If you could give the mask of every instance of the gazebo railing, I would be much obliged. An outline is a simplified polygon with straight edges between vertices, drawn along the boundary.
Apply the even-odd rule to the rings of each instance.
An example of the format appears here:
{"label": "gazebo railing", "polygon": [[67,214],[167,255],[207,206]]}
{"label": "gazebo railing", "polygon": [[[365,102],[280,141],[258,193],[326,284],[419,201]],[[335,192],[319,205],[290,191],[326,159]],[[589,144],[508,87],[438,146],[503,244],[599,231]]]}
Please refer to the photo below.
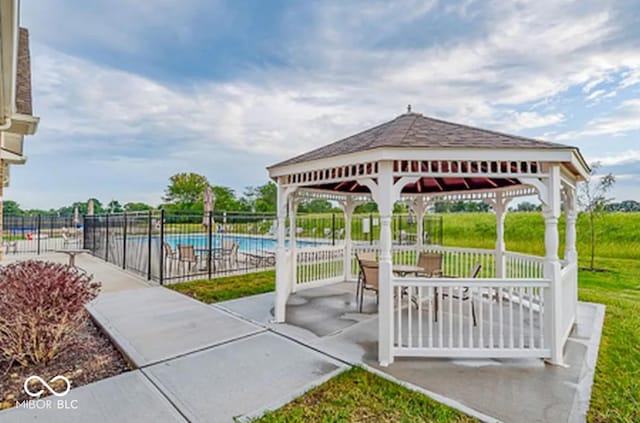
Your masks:
{"label": "gazebo railing", "polygon": [[392,352],[394,356],[413,357],[536,357],[545,358],[551,355],[546,339],[545,327],[549,324],[546,320],[544,299],[546,290],[550,289],[550,281],[545,279],[497,279],[393,278],[394,303]]}
{"label": "gazebo railing", "polygon": [[578,297],[577,286],[578,268],[576,263],[569,263],[561,271],[560,285],[562,303],[561,326],[563,336],[562,341],[564,343],[568,337],[573,326],[576,313],[576,308]]}
{"label": "gazebo railing", "polygon": [[506,277],[511,278],[542,278],[543,274],[543,269],[544,259],[541,257],[521,253],[509,252],[505,252],[506,270]]}
{"label": "gazebo railing", "polygon": [[344,281],[344,263],[345,245],[340,245],[336,246],[326,245],[315,247],[306,247],[295,251],[295,278],[294,291],[304,289],[315,287],[319,285]]}

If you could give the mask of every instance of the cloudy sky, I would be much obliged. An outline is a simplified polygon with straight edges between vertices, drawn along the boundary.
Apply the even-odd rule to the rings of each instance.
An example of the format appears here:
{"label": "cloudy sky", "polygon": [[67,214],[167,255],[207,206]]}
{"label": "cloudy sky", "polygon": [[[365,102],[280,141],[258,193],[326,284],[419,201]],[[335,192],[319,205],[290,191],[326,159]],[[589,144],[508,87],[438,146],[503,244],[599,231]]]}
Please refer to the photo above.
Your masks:
{"label": "cloudy sky", "polygon": [[22,24],[31,31],[34,112],[42,118],[37,135],[26,139],[27,165],[12,168],[11,187],[4,198],[17,200],[23,207],[57,207],[94,196],[102,200],[143,201],[158,205],[169,176],[182,170],[205,174],[213,184],[231,186],[241,193],[244,186],[265,183],[267,165],[391,119],[412,103],[414,111],[440,118],[579,146],[589,162],[599,161],[617,175],[616,198],[640,200],[640,8],[637,0],[417,1],[330,0],[313,2],[226,0],[97,0],[93,1],[22,1]]}

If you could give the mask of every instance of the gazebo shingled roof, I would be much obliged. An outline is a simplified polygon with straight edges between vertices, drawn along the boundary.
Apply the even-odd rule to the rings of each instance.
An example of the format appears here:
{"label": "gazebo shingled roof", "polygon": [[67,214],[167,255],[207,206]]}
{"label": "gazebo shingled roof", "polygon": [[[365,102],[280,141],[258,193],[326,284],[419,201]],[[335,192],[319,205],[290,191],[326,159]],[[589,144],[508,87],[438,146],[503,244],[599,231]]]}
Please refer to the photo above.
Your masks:
{"label": "gazebo shingled roof", "polygon": [[456,149],[490,148],[513,149],[523,148],[532,149],[577,149],[571,146],[502,133],[424,116],[418,113],[405,113],[392,120],[335,142],[273,165],[268,168],[283,166],[378,148],[413,148]]}
{"label": "gazebo shingled roof", "polygon": [[[285,168],[310,165],[309,170],[326,169],[328,160],[385,150],[399,152],[393,167],[397,172],[401,166],[409,166],[399,158],[402,151],[414,151],[417,155],[408,160],[422,160],[421,164],[415,163],[410,166],[429,166],[424,160],[431,161],[440,171],[430,175],[426,173],[415,182],[406,185],[401,192],[406,195],[419,194],[437,194],[514,188],[523,185],[518,177],[520,157],[532,157],[523,155],[521,151],[540,152],[539,156],[549,157],[546,153],[560,152],[563,156],[561,160],[575,174],[580,174],[580,167],[588,168],[576,147],[497,132],[427,117],[421,114],[408,112],[380,125],[274,165],[268,168],[272,177],[283,172]],[[312,177],[307,179],[306,188],[348,194],[366,194],[371,191],[355,177],[342,178],[340,169],[326,177]],[[437,151],[466,151],[466,164],[458,160],[444,160],[437,158]],[[542,161],[527,159],[529,168],[534,174],[542,172]],[[486,162],[488,156],[492,160],[502,152],[512,158],[493,163]],[[575,158],[582,164],[575,167],[567,157]],[[490,170],[491,166],[501,166],[497,172]],[[374,164],[369,162],[363,165],[368,169]],[[311,162],[325,162],[321,166]],[[480,158],[481,150],[485,155]]]}

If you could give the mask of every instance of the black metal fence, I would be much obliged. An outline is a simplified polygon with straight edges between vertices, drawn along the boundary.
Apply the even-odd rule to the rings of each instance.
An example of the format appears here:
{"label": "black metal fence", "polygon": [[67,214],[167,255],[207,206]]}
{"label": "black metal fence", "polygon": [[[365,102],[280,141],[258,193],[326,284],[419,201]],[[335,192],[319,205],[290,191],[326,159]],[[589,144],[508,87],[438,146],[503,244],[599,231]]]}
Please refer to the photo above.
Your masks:
{"label": "black metal fence", "polygon": [[37,254],[54,251],[60,249],[73,247],[80,248],[82,244],[82,217],[76,223],[73,216],[37,215],[9,215],[5,214],[2,218],[2,247],[5,254]]}
{"label": "black metal fence", "polygon": [[[147,212],[84,216],[83,246],[95,256],[161,284],[271,269],[275,266],[276,222],[274,214],[219,212],[207,213],[151,211]],[[345,221],[342,213],[297,215],[295,232],[298,245],[303,246],[334,245],[344,241]],[[352,238],[355,242],[372,244],[377,242],[380,227],[378,216],[374,214],[354,215],[352,222]],[[417,224],[409,215],[396,215],[393,219],[393,235],[395,243],[406,244],[415,243]],[[424,222],[425,243],[442,244],[442,218],[437,216],[426,216]],[[287,236],[289,231],[287,219]]]}

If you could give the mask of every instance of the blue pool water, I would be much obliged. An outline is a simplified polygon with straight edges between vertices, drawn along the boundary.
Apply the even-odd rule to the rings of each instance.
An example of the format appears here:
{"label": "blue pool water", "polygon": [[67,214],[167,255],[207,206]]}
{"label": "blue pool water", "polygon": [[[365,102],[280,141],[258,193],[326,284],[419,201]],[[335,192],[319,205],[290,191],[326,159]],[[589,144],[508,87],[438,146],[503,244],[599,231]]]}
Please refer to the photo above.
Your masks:
{"label": "blue pool water", "polygon": [[[239,251],[243,251],[247,252],[254,251],[275,251],[277,243],[275,239],[224,234],[212,234],[212,248],[222,248],[222,239],[229,239],[239,244]],[[186,234],[184,235],[166,235],[164,240],[171,245],[173,249],[176,249],[178,244],[192,245],[197,249],[204,249],[208,247],[208,235],[204,234]],[[321,245],[321,242],[305,241],[297,241],[297,246],[312,246]]]}

